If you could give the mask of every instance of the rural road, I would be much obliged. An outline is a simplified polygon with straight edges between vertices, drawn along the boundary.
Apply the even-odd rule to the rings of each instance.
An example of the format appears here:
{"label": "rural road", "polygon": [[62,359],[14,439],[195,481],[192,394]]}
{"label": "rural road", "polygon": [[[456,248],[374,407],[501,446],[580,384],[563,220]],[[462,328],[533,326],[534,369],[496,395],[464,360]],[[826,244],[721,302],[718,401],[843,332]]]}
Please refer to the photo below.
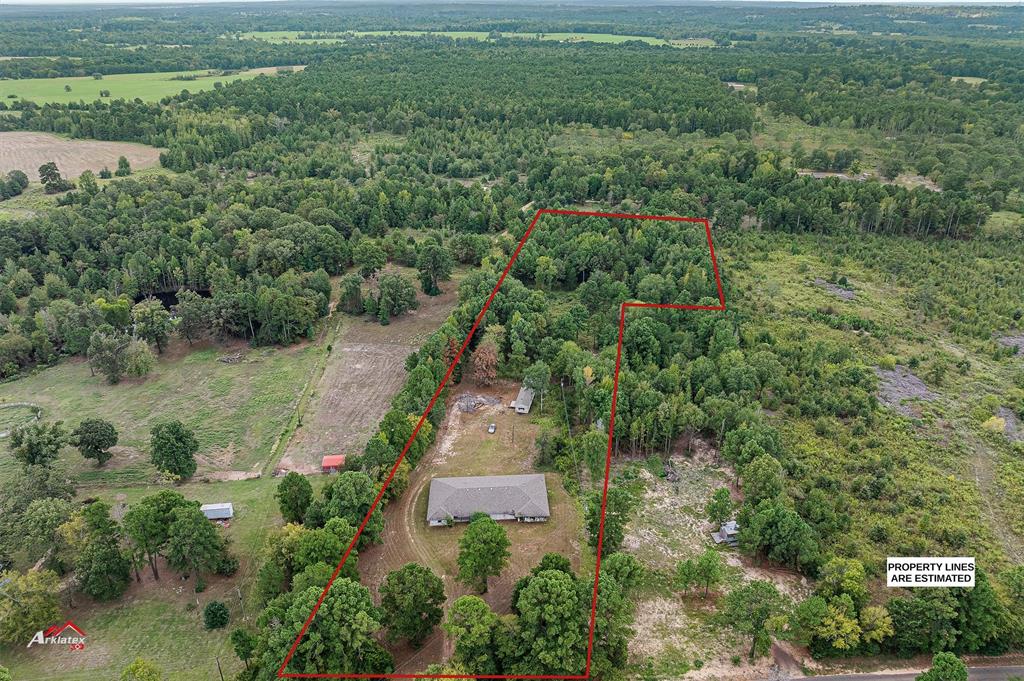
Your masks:
{"label": "rural road", "polygon": [[[879,672],[873,673],[834,675],[809,677],[819,681],[913,681],[920,672]],[[969,667],[969,680],[974,681],[1005,681],[1014,677],[1024,678],[1024,666],[1004,666],[1000,667]]]}

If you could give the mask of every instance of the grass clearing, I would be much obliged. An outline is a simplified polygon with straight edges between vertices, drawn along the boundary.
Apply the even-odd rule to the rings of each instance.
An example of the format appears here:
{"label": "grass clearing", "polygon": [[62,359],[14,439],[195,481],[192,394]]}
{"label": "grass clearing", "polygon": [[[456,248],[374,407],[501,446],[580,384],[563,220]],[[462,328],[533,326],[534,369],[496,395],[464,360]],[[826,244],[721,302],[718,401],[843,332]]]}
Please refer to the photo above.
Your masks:
{"label": "grass clearing", "polygon": [[962,76],[953,76],[949,79],[954,82],[961,82],[969,85],[976,86],[980,85],[988,81],[988,79],[980,77]]}
{"label": "grass clearing", "polygon": [[[111,420],[121,435],[113,457],[102,469],[81,457],[76,450],[66,447],[61,456],[81,486],[123,485],[148,481],[156,475],[147,454],[150,427],[160,420],[177,418],[195,430],[200,446],[198,476],[234,470],[249,473],[259,472],[268,460],[274,442],[285,426],[315,358],[323,349],[309,343],[281,349],[271,348],[249,349],[245,344],[200,346],[190,352],[184,342],[175,342],[145,380],[125,380],[111,387],[100,376],[91,376],[86,361],[70,359],[0,387],[0,398],[7,402],[32,401],[43,407],[45,420],[63,420],[70,429],[83,419],[93,417]],[[17,465],[6,451],[0,457],[0,477],[8,477]],[[230,363],[219,361],[223,356],[236,352],[243,354],[239,362]]]}
{"label": "grass clearing", "polygon": [[[91,102],[100,99],[100,90],[110,91],[110,96],[102,101],[138,98],[148,102],[155,102],[165,97],[178,94],[184,90],[195,92],[213,89],[218,82],[226,84],[236,81],[252,79],[260,75],[274,75],[282,69],[302,70],[302,66],[289,67],[266,67],[234,72],[208,71],[149,72],[105,75],[100,81],[90,77],[35,78],[12,80],[0,80],[0,99],[23,99],[40,103],[52,103]],[[181,76],[195,78],[191,80],[175,79]]]}

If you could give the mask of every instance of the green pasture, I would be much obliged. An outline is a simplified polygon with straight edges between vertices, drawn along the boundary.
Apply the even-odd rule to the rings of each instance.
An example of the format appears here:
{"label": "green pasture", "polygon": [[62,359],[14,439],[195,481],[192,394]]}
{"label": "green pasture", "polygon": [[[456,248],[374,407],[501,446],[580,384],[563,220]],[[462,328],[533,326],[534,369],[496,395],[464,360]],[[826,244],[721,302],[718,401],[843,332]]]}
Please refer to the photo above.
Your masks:
{"label": "green pasture", "polygon": [[[247,80],[262,74],[273,75],[277,70],[264,68],[242,71],[228,74],[212,71],[159,72],[105,75],[99,80],[89,77],[36,78],[11,80],[0,80],[0,100],[24,99],[40,103],[66,103],[82,101],[90,102],[100,99],[100,90],[108,90],[111,96],[103,101],[108,101],[121,98],[130,100],[138,98],[150,102],[158,101],[164,97],[178,94],[183,90],[194,92],[213,89],[217,81],[225,84],[239,80]],[[195,76],[196,80],[176,80],[175,76]]]}

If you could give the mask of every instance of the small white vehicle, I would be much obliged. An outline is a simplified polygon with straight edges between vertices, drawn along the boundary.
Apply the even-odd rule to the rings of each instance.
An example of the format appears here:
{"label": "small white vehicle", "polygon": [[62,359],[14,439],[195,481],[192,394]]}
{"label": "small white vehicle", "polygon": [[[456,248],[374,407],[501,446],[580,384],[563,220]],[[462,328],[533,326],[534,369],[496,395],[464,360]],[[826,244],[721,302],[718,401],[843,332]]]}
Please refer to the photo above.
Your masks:
{"label": "small white vehicle", "polygon": [[490,434],[494,434],[496,431],[496,425],[495,423],[491,423],[488,427],[487,432]]}

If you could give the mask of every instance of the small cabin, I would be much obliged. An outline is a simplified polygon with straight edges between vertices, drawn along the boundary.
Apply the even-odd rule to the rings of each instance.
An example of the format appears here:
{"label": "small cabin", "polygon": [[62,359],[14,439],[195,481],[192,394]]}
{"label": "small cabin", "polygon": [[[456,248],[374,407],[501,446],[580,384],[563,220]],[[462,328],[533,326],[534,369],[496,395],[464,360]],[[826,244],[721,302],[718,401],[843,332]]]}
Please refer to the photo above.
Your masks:
{"label": "small cabin", "polygon": [[327,455],[322,458],[321,467],[321,471],[326,474],[337,473],[344,467],[346,458],[344,454],[340,454],[336,455]]}
{"label": "small cabin", "polygon": [[534,397],[534,392],[532,389],[522,386],[519,392],[515,404],[515,411],[519,414],[528,414],[530,411]]}
{"label": "small cabin", "polygon": [[233,517],[233,505],[229,502],[224,503],[215,503],[202,505],[200,508],[201,511],[207,519],[217,521],[228,520]]}
{"label": "small cabin", "polygon": [[722,524],[717,532],[712,532],[712,539],[716,544],[720,544],[724,543],[730,547],[734,547],[738,546],[738,540],[739,528],[738,524],[734,519]]}

